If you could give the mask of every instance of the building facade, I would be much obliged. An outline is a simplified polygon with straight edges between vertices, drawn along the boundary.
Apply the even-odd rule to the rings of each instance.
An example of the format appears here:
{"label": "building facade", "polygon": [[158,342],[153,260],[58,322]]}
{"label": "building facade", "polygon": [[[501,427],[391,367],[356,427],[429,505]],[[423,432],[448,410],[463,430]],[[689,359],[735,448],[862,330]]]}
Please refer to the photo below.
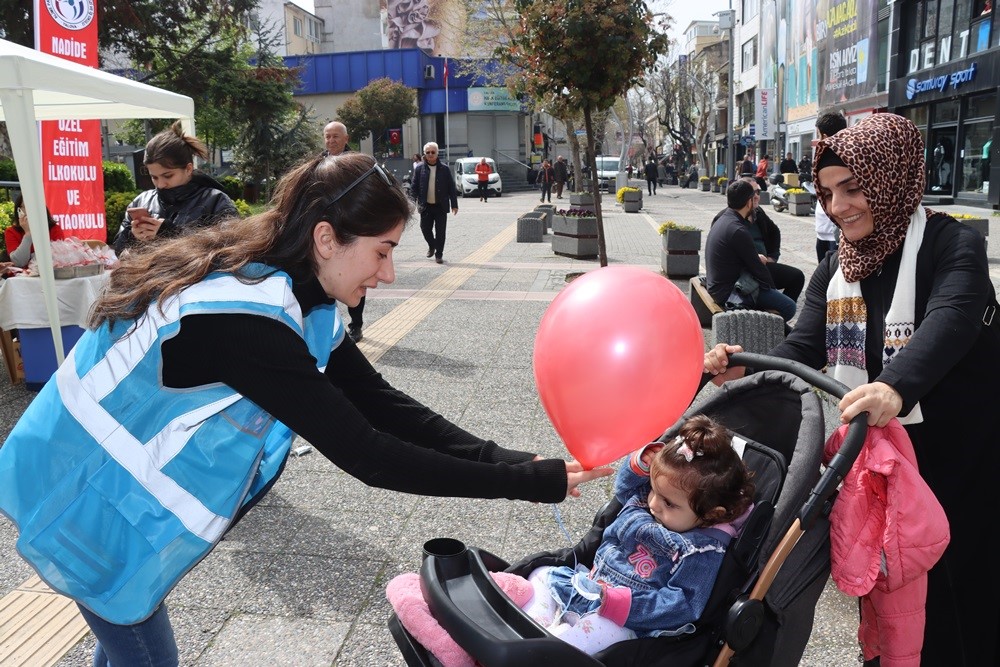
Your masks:
{"label": "building facade", "polygon": [[992,158],[1000,141],[996,120],[998,112],[998,88],[1000,84],[1000,21],[989,0],[903,0],[895,3],[891,43],[897,45],[890,60],[889,109],[911,119],[920,129],[924,140],[927,169],[925,201],[947,203],[952,202],[985,206],[1000,204],[1000,187],[990,188],[990,182],[1000,186],[1000,164]]}

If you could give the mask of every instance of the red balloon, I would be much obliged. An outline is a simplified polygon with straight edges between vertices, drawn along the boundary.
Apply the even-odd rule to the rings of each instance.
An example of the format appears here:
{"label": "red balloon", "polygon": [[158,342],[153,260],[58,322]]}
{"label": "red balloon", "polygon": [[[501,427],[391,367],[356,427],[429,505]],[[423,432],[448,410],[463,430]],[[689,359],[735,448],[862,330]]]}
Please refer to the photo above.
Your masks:
{"label": "red balloon", "polygon": [[685,295],[665,276],[640,267],[614,266],[591,271],[571,282],[553,301],[543,315],[535,341],[533,363],[536,384],[543,407],[571,455],[588,469],[610,463],[657,438],[683,414],[696,394],[703,369],[704,341],[697,315]]}

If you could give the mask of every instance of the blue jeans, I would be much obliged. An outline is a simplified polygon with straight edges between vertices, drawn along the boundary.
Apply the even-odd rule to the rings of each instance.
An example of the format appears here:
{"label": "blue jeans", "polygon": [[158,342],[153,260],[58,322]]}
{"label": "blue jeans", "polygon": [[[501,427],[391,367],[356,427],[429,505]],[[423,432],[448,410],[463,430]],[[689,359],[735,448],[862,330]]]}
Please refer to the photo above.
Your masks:
{"label": "blue jeans", "polygon": [[176,667],[178,663],[178,650],[165,604],[161,604],[148,619],[133,625],[119,625],[111,623],[97,616],[83,606],[78,604],[80,612],[97,639],[93,663],[94,667]]}
{"label": "blue jeans", "polygon": [[772,310],[777,311],[782,317],[786,323],[793,318],[796,312],[796,302],[778,290],[761,286],[755,304],[756,309],[765,311]]}

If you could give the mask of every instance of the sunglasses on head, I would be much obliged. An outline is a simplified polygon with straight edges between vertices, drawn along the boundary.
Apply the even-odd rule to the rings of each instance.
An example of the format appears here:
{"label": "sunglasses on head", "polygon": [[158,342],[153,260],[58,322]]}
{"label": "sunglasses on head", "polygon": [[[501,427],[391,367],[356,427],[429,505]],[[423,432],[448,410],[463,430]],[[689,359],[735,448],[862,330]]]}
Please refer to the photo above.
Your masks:
{"label": "sunglasses on head", "polygon": [[373,166],[366,171],[351,183],[340,193],[327,204],[326,210],[345,196],[368,177],[373,174],[378,174],[382,180],[388,187],[395,187],[395,179],[386,169],[376,162]]}

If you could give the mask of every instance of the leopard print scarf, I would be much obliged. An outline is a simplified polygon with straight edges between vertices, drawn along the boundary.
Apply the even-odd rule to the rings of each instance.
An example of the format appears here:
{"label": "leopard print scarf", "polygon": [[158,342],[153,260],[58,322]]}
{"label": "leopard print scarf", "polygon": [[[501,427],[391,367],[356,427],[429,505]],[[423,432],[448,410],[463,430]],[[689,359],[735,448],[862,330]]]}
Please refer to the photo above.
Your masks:
{"label": "leopard print scarf", "polygon": [[[889,113],[879,113],[868,117],[856,124],[820,141],[816,149],[813,176],[815,183],[820,184],[818,168],[825,150],[832,150],[852,172],[868,202],[874,221],[874,232],[854,243],[841,236],[838,252],[839,263],[847,282],[857,282],[879,269],[887,258],[903,244],[912,215],[920,204],[925,186],[924,145],[918,129],[907,118]],[[824,210],[827,204],[821,199]]]}

